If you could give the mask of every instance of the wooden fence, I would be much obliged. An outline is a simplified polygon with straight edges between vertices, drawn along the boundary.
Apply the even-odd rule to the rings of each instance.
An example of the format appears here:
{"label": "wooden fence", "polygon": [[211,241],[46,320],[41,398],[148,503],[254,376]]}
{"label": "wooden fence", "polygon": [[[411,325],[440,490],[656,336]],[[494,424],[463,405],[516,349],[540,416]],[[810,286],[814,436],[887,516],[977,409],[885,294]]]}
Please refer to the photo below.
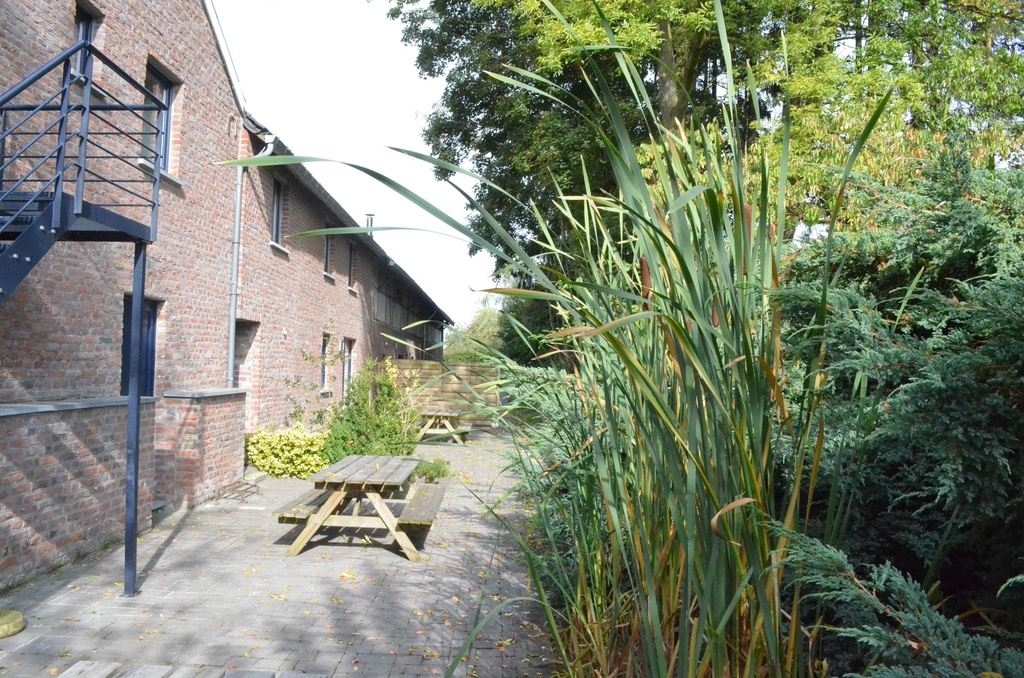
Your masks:
{"label": "wooden fence", "polygon": [[404,388],[414,388],[413,405],[418,408],[431,407],[462,410],[461,423],[477,425],[489,425],[493,423],[493,414],[482,411],[486,406],[495,407],[499,404],[498,386],[486,384],[497,379],[497,372],[493,368],[473,363],[442,363],[434,361],[405,359],[393,361],[399,371],[399,385]]}

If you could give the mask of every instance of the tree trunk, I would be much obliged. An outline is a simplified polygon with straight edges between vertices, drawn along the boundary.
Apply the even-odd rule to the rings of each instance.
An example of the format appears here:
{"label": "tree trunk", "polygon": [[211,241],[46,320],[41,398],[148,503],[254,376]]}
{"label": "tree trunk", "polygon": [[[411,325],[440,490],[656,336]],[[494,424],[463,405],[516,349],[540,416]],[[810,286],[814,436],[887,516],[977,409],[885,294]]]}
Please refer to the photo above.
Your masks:
{"label": "tree trunk", "polygon": [[668,21],[663,21],[659,24],[662,34],[662,40],[659,57],[660,61],[657,67],[658,87],[658,101],[659,115],[662,125],[669,127],[673,126],[680,100],[676,76],[676,65],[671,26]]}

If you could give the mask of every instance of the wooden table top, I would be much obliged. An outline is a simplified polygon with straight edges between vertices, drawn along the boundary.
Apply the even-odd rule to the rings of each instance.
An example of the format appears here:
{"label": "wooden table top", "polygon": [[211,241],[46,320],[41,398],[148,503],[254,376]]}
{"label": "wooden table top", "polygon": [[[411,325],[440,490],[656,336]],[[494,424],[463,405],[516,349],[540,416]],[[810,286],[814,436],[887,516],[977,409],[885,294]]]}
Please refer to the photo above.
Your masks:
{"label": "wooden table top", "polygon": [[457,409],[447,409],[428,408],[420,410],[420,415],[424,417],[457,417],[461,414],[461,410]]}
{"label": "wooden table top", "polygon": [[346,486],[370,486],[385,487],[400,486],[406,483],[419,464],[418,460],[406,457],[384,456],[351,455],[309,477],[315,484],[318,489],[323,488],[339,489]]}

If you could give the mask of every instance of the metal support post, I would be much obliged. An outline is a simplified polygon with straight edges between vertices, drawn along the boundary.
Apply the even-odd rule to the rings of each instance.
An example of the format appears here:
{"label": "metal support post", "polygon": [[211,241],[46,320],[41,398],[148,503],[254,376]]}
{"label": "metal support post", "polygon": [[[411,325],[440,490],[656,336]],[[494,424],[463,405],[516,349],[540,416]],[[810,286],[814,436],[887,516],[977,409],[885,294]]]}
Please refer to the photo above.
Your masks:
{"label": "metal support post", "polygon": [[135,597],[137,590],[138,480],[141,413],[142,329],[144,303],[147,243],[135,243],[131,316],[131,336],[129,366],[126,478],[125,553],[124,582],[124,597]]}

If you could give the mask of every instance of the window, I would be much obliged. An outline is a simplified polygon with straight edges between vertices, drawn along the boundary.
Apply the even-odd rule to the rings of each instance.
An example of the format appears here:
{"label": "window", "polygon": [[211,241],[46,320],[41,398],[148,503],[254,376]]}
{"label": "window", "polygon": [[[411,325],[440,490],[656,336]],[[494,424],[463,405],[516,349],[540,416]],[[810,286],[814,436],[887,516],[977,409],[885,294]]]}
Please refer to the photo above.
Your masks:
{"label": "window", "polygon": [[271,223],[271,239],[273,243],[281,244],[282,236],[283,208],[283,187],[280,181],[275,179],[273,183]]}
{"label": "window", "polygon": [[[140,391],[142,396],[153,396],[155,383],[156,335],[156,328],[159,306],[157,301],[145,300],[143,304],[142,324],[141,367],[139,378]],[[128,395],[129,380],[131,364],[130,355],[132,334],[131,319],[131,309],[132,299],[131,295],[126,295],[124,301],[123,317],[121,387],[121,395]]]}
{"label": "window", "polygon": [[343,342],[342,369],[342,373],[341,378],[342,382],[341,389],[343,397],[347,394],[347,390],[351,381],[353,372],[353,360],[355,340],[346,338]]}
{"label": "window", "polygon": [[156,157],[159,155],[159,168],[168,173],[170,166],[170,158],[173,105],[176,86],[169,78],[151,66],[148,66],[144,86],[160,101],[167,107],[166,111],[146,110],[144,116],[144,127],[142,137],[142,157],[156,165]]}
{"label": "window", "polygon": [[348,280],[347,284],[350,289],[354,289],[354,274],[355,252],[355,244],[353,240],[349,239],[349,249],[347,277]]}
{"label": "window", "polygon": [[330,342],[331,336],[326,333],[322,335],[322,343],[320,361],[320,382],[321,390],[326,390],[329,388],[328,383],[328,354],[330,347]]}
{"label": "window", "polygon": [[[76,7],[75,21],[76,27],[76,41],[83,41],[94,42],[99,21],[92,13],[80,6]],[[82,51],[77,54],[75,58],[74,69],[75,73],[84,74],[86,71],[86,62],[88,55],[88,51]]]}
{"label": "window", "polygon": [[331,236],[324,236],[324,248],[323,271],[324,275],[331,275]]}

